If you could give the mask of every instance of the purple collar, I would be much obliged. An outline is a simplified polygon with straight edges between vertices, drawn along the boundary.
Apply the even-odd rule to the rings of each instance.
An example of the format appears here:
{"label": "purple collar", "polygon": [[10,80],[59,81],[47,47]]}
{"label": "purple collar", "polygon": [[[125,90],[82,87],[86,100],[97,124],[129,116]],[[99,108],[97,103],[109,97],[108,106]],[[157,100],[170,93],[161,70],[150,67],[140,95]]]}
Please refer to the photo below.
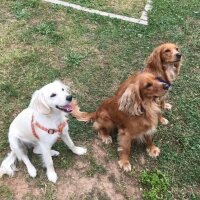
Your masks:
{"label": "purple collar", "polygon": [[170,86],[171,88],[172,84],[164,80],[160,77],[156,77],[157,80],[168,85],[169,88]]}

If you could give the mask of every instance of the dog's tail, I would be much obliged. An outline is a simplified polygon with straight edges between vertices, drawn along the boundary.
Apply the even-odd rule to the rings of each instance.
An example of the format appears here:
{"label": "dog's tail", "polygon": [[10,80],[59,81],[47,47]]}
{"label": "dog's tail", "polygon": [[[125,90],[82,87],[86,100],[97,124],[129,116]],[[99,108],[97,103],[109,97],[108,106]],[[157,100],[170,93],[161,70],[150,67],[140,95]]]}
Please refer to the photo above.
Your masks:
{"label": "dog's tail", "polygon": [[13,176],[15,171],[17,171],[16,164],[17,158],[16,154],[12,151],[12,152],[7,155],[7,156],[3,161],[0,167],[0,178],[5,174],[10,175],[8,176]]}
{"label": "dog's tail", "polygon": [[82,112],[81,113],[80,108],[77,103],[76,101],[72,101],[71,106],[72,106],[72,110],[71,115],[77,119],[79,121],[85,121],[83,122],[94,121],[96,118],[96,112],[89,113],[85,112]]}

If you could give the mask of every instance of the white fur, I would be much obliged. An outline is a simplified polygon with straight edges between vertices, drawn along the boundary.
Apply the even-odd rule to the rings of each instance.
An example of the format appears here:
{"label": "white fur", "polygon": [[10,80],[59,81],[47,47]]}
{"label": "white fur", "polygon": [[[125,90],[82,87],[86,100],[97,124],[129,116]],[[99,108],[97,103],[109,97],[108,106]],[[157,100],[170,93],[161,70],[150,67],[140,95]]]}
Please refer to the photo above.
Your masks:
{"label": "white fur", "polygon": [[[35,177],[37,173],[35,168],[29,159],[27,155],[27,147],[31,145],[34,147],[33,152],[37,154],[42,154],[44,164],[47,169],[47,176],[49,180],[55,183],[57,180],[57,175],[54,168],[52,157],[59,155],[59,152],[50,149],[60,136],[64,142],[75,154],[80,155],[84,154],[87,150],[83,148],[75,146],[69,135],[68,130],[68,124],[66,124],[62,134],[57,133],[51,134],[51,135],[37,127],[35,127],[36,132],[39,137],[39,140],[33,135],[31,125],[32,116],[34,115],[34,121],[36,121],[43,126],[50,129],[57,129],[60,124],[66,120],[66,113],[56,108],[56,105],[60,106],[64,106],[70,103],[66,99],[67,95],[70,95],[69,88],[64,85],[59,81],[57,80],[49,84],[36,91],[33,95],[29,107],[22,111],[13,121],[10,126],[9,131],[8,137],[10,145],[11,152],[3,161],[0,168],[0,177],[6,174],[13,176],[16,169],[16,163],[17,159],[23,161],[27,168],[28,172],[31,177]],[[54,97],[50,97],[53,93],[57,95]]]}

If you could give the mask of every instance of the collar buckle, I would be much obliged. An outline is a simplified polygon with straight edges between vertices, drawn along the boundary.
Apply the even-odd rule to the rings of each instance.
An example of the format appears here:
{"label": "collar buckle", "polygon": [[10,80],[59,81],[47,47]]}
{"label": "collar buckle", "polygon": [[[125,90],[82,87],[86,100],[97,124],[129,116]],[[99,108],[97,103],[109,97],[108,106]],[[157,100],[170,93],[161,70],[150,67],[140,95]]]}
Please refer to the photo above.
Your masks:
{"label": "collar buckle", "polygon": [[47,133],[48,132],[50,134],[54,134],[56,131],[53,129],[48,129]]}

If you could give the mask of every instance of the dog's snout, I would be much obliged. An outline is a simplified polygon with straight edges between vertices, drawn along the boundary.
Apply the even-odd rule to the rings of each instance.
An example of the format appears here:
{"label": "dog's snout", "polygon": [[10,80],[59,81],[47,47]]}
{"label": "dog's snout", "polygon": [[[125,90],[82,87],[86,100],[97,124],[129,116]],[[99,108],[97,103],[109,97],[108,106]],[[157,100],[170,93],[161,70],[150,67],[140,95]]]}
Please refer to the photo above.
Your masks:
{"label": "dog's snout", "polygon": [[163,84],[163,88],[164,90],[168,90],[170,86],[168,85],[170,84],[164,83]]}
{"label": "dog's snout", "polygon": [[177,53],[176,56],[179,60],[182,56],[182,54],[181,53]]}
{"label": "dog's snout", "polygon": [[72,101],[72,95],[68,95],[66,98],[67,101]]}

